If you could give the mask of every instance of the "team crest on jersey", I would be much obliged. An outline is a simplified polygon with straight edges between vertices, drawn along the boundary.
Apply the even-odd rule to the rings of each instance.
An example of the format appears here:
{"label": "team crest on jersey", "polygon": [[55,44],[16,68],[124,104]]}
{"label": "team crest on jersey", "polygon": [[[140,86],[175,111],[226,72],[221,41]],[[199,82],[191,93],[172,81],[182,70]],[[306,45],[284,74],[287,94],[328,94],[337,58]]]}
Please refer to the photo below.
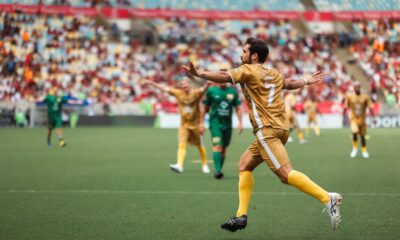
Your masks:
{"label": "team crest on jersey", "polygon": [[219,137],[215,137],[212,139],[213,143],[217,143],[221,141],[221,138]]}
{"label": "team crest on jersey", "polygon": [[227,94],[227,99],[231,101],[234,99],[234,95],[232,94]]}

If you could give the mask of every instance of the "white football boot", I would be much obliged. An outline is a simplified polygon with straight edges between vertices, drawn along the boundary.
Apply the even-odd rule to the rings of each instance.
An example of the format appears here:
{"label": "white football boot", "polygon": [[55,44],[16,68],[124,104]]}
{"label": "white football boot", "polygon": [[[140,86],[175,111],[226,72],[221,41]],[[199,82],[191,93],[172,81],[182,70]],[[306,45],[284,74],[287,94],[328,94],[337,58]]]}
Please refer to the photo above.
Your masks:
{"label": "white football boot", "polygon": [[287,142],[289,143],[293,143],[293,137],[291,136],[289,136]]}
{"label": "white football boot", "polygon": [[169,166],[171,170],[178,173],[182,173],[183,171],[183,167],[177,164],[170,164],[170,166]]}
{"label": "white football boot", "polygon": [[367,151],[363,151],[362,154],[363,158],[369,158],[369,153]]}
{"label": "white football boot", "polygon": [[355,158],[358,152],[358,149],[357,148],[353,148],[350,155],[351,158]]}
{"label": "white football boot", "polygon": [[342,197],[339,193],[329,193],[329,202],[326,204],[324,210],[323,208],[323,212],[325,212],[329,215],[331,223],[333,230],[337,230],[338,229],[341,222],[340,207],[341,207]]}
{"label": "white football boot", "polygon": [[202,165],[202,172],[206,174],[210,173],[210,170],[207,164],[203,164],[205,165]]}

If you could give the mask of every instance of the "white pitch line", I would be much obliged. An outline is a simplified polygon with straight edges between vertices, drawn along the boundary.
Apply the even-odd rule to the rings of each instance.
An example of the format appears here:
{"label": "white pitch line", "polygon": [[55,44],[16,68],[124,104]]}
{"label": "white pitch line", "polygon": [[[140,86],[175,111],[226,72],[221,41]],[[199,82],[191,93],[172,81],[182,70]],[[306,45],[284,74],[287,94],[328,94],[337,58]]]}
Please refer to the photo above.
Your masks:
{"label": "white pitch line", "polygon": [[[75,194],[165,194],[169,194],[192,195],[190,194],[197,195],[237,195],[237,192],[228,192],[220,191],[222,192],[202,191],[141,191],[119,190],[0,190],[0,194],[8,193],[35,194],[62,194],[66,193]],[[400,197],[400,193],[342,193],[342,195],[353,196],[367,196]],[[291,195],[304,195],[304,193],[298,192],[253,192],[253,194],[260,195],[274,195],[278,196]]]}

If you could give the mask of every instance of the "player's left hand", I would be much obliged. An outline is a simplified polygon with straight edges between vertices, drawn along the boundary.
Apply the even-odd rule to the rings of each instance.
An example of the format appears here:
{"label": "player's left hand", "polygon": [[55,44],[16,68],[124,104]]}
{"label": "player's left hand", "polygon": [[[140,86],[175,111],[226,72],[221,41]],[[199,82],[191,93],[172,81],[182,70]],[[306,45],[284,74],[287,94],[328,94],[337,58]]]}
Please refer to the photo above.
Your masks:
{"label": "player's left hand", "polygon": [[192,75],[196,77],[199,77],[199,73],[195,66],[194,66],[193,62],[190,61],[189,64],[189,66],[182,65],[182,68],[189,72]]}
{"label": "player's left hand", "polygon": [[237,131],[240,135],[242,133],[243,129],[243,127],[241,123],[240,122],[237,128]]}
{"label": "player's left hand", "polygon": [[307,82],[307,85],[311,85],[315,83],[319,82],[324,79],[324,74],[322,72],[318,71],[317,71],[312,74],[308,73],[304,73],[303,75],[303,79]]}

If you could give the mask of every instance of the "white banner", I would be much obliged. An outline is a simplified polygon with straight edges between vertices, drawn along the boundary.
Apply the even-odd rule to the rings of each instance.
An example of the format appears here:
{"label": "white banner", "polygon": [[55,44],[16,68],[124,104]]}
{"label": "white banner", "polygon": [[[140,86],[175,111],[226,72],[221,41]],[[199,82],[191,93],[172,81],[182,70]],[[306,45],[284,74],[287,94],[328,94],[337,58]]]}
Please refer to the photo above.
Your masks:
{"label": "white banner", "polygon": [[[325,114],[323,115],[318,115],[318,124],[320,128],[342,128],[343,118],[341,114]],[[161,113],[158,115],[159,119],[159,128],[179,128],[180,122],[180,118],[179,114],[173,114]],[[299,124],[301,128],[305,128],[306,126],[307,117],[306,114],[297,114],[296,116]],[[248,114],[243,114],[243,128],[252,128],[250,123]],[[235,114],[233,117],[233,127],[236,128],[238,124],[238,120]],[[208,127],[208,114],[205,120],[205,126]]]}

